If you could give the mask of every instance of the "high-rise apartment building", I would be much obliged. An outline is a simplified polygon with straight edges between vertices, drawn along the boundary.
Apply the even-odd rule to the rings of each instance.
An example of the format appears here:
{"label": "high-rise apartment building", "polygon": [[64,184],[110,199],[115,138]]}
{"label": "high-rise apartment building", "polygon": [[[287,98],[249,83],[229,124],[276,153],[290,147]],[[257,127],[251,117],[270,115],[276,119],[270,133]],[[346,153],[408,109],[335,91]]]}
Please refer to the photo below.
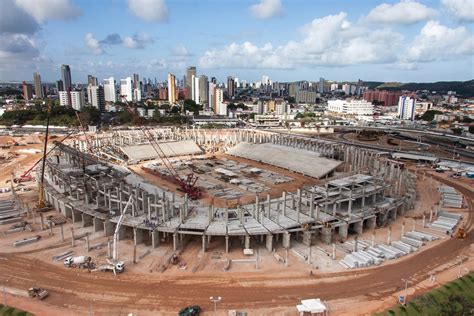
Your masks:
{"label": "high-rise apartment building", "polygon": [[224,103],[224,89],[220,88],[216,88],[215,90],[216,106],[215,114],[220,115],[227,115],[227,104]]}
{"label": "high-rise apartment building", "polygon": [[43,87],[41,82],[41,78],[40,74],[35,72],[33,76],[34,77],[34,81],[35,93],[36,98],[42,99],[44,98]]}
{"label": "high-rise apartment building", "polygon": [[186,98],[189,99],[194,99],[194,93],[193,88],[192,90],[194,80],[193,76],[196,76],[196,67],[192,66],[190,67],[188,67],[186,71]]}
{"label": "high-rise apartment building", "polygon": [[88,75],[88,85],[97,86],[98,84],[98,82],[97,77],[96,77],[92,75]]}
{"label": "high-rise apartment building", "polygon": [[104,87],[100,86],[97,86],[89,85],[88,90],[88,102],[94,107],[98,109],[102,112],[105,110],[105,100]]}
{"label": "high-rise apartment building", "polygon": [[233,98],[233,97],[235,94],[235,82],[233,77],[232,76],[228,76],[227,79],[227,93],[229,98]]}
{"label": "high-rise apartment building", "polygon": [[78,111],[82,110],[85,104],[85,100],[84,91],[60,91],[59,94],[60,105],[65,106],[70,106],[74,109]]}
{"label": "high-rise apartment building", "polygon": [[33,97],[33,89],[32,85],[27,83],[24,81],[23,80],[22,86],[23,94],[23,98],[26,100],[31,100]]}
{"label": "high-rise apartment building", "polygon": [[215,83],[211,81],[208,86],[209,91],[208,98],[208,105],[209,109],[212,109],[214,113],[217,113],[216,98],[216,90],[217,86],[216,83]]}
{"label": "high-rise apartment building", "polygon": [[58,92],[60,91],[64,91],[64,87],[63,82],[62,80],[57,80],[56,83],[56,88]]}
{"label": "high-rise apartment building", "polygon": [[208,76],[203,75],[199,77],[199,88],[200,104],[208,104],[209,88]]}
{"label": "high-rise apartment building", "polygon": [[320,78],[319,81],[319,85],[318,89],[319,93],[323,93],[325,92],[324,89],[324,78]]}
{"label": "high-rise apartment building", "polygon": [[169,73],[168,74],[168,102],[171,104],[175,104],[177,100],[176,99],[176,78],[173,74]]}
{"label": "high-rise apartment building", "polygon": [[194,76],[192,77],[193,79],[192,87],[193,95],[192,100],[194,100],[196,104],[199,104],[200,102],[200,95],[199,82],[200,84],[199,78],[198,76]]}
{"label": "high-rise apartment building", "polygon": [[117,102],[117,97],[115,83],[114,77],[109,77],[111,78],[105,79],[103,80],[103,84],[105,101],[114,103]]}
{"label": "high-rise apartment building", "polygon": [[132,81],[131,77],[126,77],[128,78],[122,79],[120,81],[120,95],[121,101],[125,101],[124,100],[129,102],[133,101],[133,88]]}
{"label": "high-rise apartment building", "polygon": [[399,97],[398,110],[398,115],[400,119],[405,120],[412,120],[412,122],[415,118],[416,108],[415,104],[416,100],[413,98],[404,95]]}
{"label": "high-rise apartment building", "polygon": [[63,91],[69,91],[72,89],[72,85],[71,72],[69,65],[64,65],[64,63],[61,67],[61,75],[63,83]]}

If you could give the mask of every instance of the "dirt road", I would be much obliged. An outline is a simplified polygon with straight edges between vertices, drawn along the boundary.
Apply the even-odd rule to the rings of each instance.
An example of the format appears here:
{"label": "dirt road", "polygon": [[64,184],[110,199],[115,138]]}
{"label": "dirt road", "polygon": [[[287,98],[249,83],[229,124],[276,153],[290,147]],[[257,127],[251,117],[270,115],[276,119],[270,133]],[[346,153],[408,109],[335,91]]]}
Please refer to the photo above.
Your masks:
{"label": "dirt road", "polygon": [[[34,284],[44,287],[52,292],[46,302],[58,308],[66,306],[77,314],[87,314],[93,298],[95,311],[102,311],[108,315],[140,311],[140,315],[159,312],[160,314],[171,313],[175,314],[180,307],[190,304],[198,304],[206,310],[213,309],[208,297],[218,295],[224,298],[219,305],[219,309],[244,309],[248,311],[260,308],[280,306],[294,306],[301,298],[320,297],[325,300],[331,300],[363,296],[372,300],[385,297],[401,289],[401,278],[410,278],[415,284],[427,278],[434,269],[454,259],[469,247],[474,241],[474,233],[470,228],[473,222],[474,200],[474,189],[444,177],[434,174],[433,177],[454,187],[466,196],[470,211],[468,221],[469,233],[465,240],[454,238],[395,263],[369,269],[338,273],[320,274],[312,278],[302,276],[289,278],[283,271],[281,275],[261,276],[254,276],[241,273],[224,275],[202,275],[181,277],[158,276],[154,274],[123,274],[116,278],[111,274],[90,274],[84,271],[59,269],[48,263],[32,259],[27,254],[0,254],[0,281],[8,279],[8,286],[18,288],[26,288]],[[17,307],[29,308],[25,305]]]}

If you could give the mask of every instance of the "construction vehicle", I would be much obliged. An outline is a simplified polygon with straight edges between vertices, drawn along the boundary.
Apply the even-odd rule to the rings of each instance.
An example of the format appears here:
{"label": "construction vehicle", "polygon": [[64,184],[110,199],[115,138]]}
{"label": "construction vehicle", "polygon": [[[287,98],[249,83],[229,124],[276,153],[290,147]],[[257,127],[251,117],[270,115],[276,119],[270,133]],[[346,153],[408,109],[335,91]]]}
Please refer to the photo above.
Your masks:
{"label": "construction vehicle", "polygon": [[466,229],[463,227],[462,227],[458,229],[457,234],[457,238],[464,239],[466,238],[467,234]]}
{"label": "construction vehicle", "polygon": [[189,307],[182,308],[179,312],[179,316],[199,316],[201,312],[201,308],[198,306],[187,306]]}
{"label": "construction vehicle", "polygon": [[71,256],[64,259],[64,266],[69,267],[71,267],[76,268],[74,267],[83,268],[90,268],[92,264],[91,259],[91,257],[87,256],[77,256],[73,257]]}
{"label": "construction vehicle", "polygon": [[48,101],[48,105],[45,136],[44,142],[42,162],[40,180],[38,190],[39,195],[38,197],[38,201],[35,209],[40,211],[45,209],[46,207],[45,199],[44,194],[44,177],[46,161],[47,152],[47,148],[49,132],[49,125],[51,113],[51,100],[49,97]]}
{"label": "construction vehicle", "polygon": [[33,287],[28,289],[28,294],[30,298],[35,298],[41,300],[45,299],[49,294],[49,292],[42,288],[37,287]]}
{"label": "construction vehicle", "polygon": [[95,272],[97,271],[101,272],[112,271],[115,273],[113,274],[122,273],[125,269],[125,263],[122,261],[118,261],[112,262],[114,261],[107,260],[107,264],[103,264],[98,266],[98,267],[91,271],[91,272]]}

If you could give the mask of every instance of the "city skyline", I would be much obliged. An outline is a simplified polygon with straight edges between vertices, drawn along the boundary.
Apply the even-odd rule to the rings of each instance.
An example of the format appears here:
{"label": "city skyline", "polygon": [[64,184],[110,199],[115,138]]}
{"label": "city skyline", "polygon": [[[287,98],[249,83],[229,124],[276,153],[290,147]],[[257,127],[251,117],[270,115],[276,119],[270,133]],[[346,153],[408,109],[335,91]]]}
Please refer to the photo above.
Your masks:
{"label": "city skyline", "polygon": [[169,71],[181,79],[189,66],[197,66],[197,75],[216,77],[223,83],[229,75],[249,81],[257,81],[265,74],[275,81],[318,80],[323,77],[329,80],[354,81],[358,79],[402,82],[417,81],[468,80],[473,78],[473,55],[474,50],[472,1],[460,0],[420,1],[362,1],[355,3],[344,1],[325,1],[317,2],[265,0],[217,2],[213,1],[190,2],[186,1],[145,0],[97,2],[82,0],[44,0],[32,2],[24,0],[0,0],[3,9],[0,18],[0,81],[31,81],[34,72],[39,72],[42,82],[53,82],[61,78],[60,65],[70,64],[73,83],[87,82],[88,73],[98,77],[99,82],[108,77],[125,78],[137,72],[141,77],[152,77],[165,82]]}

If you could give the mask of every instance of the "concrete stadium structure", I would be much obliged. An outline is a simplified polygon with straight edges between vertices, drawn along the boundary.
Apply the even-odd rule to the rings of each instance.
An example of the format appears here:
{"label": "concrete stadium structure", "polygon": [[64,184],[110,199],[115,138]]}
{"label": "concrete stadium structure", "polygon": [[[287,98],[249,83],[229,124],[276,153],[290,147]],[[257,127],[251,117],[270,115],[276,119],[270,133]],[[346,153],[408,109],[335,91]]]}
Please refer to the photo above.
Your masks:
{"label": "concrete stadium structure", "polygon": [[[349,233],[358,234],[364,230],[384,226],[391,220],[413,208],[416,197],[415,177],[399,164],[380,155],[375,151],[323,140],[256,130],[245,130],[155,129],[153,134],[157,141],[164,143],[183,141],[191,150],[183,150],[182,154],[197,154],[194,145],[206,153],[211,153],[219,150],[232,153],[236,144],[254,144],[253,150],[259,150],[259,144],[263,152],[269,145],[305,151],[310,164],[313,155],[315,160],[314,168],[322,169],[312,175],[316,178],[327,177],[322,184],[304,186],[293,192],[284,192],[278,197],[256,195],[254,203],[221,208],[191,200],[186,196],[148,183],[124,166],[139,158],[148,159],[150,154],[130,158],[135,152],[122,149],[131,146],[150,146],[140,130],[117,131],[97,135],[92,141],[95,150],[89,152],[86,142],[76,140],[67,145],[59,143],[54,155],[47,159],[44,190],[47,201],[56,209],[74,222],[81,222],[84,227],[93,226],[95,231],[102,231],[107,236],[113,234],[120,214],[131,197],[132,203],[131,212],[127,214],[120,231],[120,238],[133,239],[135,245],[142,243],[157,248],[161,240],[171,243],[175,251],[181,247],[186,238],[201,238],[204,252],[211,238],[224,238],[227,253],[231,244],[241,243],[244,249],[249,249],[253,240],[264,241],[268,250],[280,247],[291,248],[291,239],[298,239],[308,246],[318,240],[328,244],[335,242],[336,237],[345,241]],[[291,169],[291,164],[286,165],[284,160],[278,159],[277,167]],[[319,164],[317,159],[326,159],[329,164]]]}

